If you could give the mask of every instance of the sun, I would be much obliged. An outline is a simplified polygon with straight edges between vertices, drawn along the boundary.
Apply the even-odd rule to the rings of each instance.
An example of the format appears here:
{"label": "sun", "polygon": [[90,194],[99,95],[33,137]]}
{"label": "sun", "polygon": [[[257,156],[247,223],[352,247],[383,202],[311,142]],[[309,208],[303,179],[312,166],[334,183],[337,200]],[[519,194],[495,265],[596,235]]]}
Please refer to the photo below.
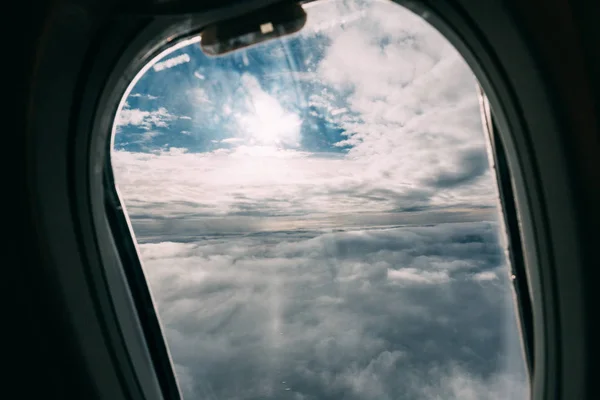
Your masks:
{"label": "sun", "polygon": [[240,129],[247,135],[247,140],[250,145],[295,148],[300,147],[300,136],[301,120],[297,114],[285,110],[277,100],[272,96],[262,91],[251,96],[249,111],[239,118]]}

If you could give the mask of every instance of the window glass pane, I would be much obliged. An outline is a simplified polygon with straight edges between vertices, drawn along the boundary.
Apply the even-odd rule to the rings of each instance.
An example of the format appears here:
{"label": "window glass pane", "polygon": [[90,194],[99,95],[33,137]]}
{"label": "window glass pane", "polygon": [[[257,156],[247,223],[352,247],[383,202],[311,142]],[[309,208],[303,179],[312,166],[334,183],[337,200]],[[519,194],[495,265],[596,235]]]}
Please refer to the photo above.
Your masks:
{"label": "window glass pane", "polygon": [[158,57],[131,87],[117,115],[112,160],[116,181],[137,238],[144,268],[160,317],[185,399],[527,399],[528,388],[513,300],[496,183],[488,161],[474,75],[454,48],[422,18],[389,1],[319,1],[306,6],[308,23],[300,33],[213,59],[203,54],[196,38]]}

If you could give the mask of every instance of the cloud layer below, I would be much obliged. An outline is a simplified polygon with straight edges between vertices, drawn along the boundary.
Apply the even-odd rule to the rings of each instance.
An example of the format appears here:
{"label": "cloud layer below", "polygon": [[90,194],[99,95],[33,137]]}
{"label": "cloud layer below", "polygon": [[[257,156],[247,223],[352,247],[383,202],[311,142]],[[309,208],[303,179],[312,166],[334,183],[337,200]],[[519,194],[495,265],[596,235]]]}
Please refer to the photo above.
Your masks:
{"label": "cloud layer below", "polygon": [[416,228],[401,228],[330,232],[296,231],[223,237],[216,236],[189,243],[164,242],[141,244],[141,251],[149,281],[168,337],[180,380],[188,399],[449,399],[472,400],[526,398],[526,390],[505,262],[497,243],[496,225],[489,223],[465,223]]}

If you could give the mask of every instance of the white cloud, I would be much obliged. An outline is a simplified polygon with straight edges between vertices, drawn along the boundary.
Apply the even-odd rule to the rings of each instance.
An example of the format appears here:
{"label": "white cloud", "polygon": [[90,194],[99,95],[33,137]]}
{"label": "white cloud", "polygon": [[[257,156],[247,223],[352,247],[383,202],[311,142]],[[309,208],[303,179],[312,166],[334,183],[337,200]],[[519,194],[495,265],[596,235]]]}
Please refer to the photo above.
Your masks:
{"label": "white cloud", "polygon": [[434,284],[446,283],[450,279],[448,271],[436,271],[430,272],[415,268],[403,268],[398,270],[388,269],[387,273],[389,279],[402,283],[407,282],[411,283]]}
{"label": "white cloud", "polygon": [[141,125],[144,121],[144,119],[150,115],[150,112],[144,111],[137,109],[122,109],[118,114],[115,124],[118,126],[129,125]]}
{"label": "white cloud", "polygon": [[119,112],[115,121],[115,126],[120,127],[130,125],[135,125],[147,130],[155,128],[163,128],[168,127],[169,122],[173,120],[177,117],[172,114],[164,107],[159,107],[158,109],[151,111],[146,111],[138,109],[123,108]]}
{"label": "white cloud", "polygon": [[242,138],[227,138],[220,141],[222,143],[233,143],[242,142],[245,140]]}
{"label": "white cloud", "polygon": [[[391,3],[368,8],[368,16],[346,29],[336,31],[331,35],[332,43],[318,69],[318,78],[337,87],[353,88],[349,101],[350,110],[360,114],[360,122],[341,120],[347,131],[348,139],[343,143],[352,145],[348,156],[369,161],[371,169],[394,179],[421,185],[443,171],[459,168],[466,154],[475,151],[481,152],[485,162],[485,148],[476,93],[476,82],[472,73],[464,61],[445,39],[417,16]],[[487,178],[481,181],[488,189],[494,189],[486,164],[469,174],[472,181],[481,176]],[[389,38],[390,43],[382,47],[378,38]]]}
{"label": "white cloud", "polygon": [[[360,159],[349,159],[333,155],[321,157],[294,150],[282,151],[271,147],[238,145],[229,150],[223,149],[210,153],[183,153],[161,152],[154,154],[114,151],[112,157],[117,182],[128,204],[140,204],[139,208],[135,205],[128,207],[134,215],[140,212],[168,216],[180,215],[186,212],[217,216],[237,215],[244,210],[268,212],[272,215],[315,215],[349,213],[379,213],[402,209],[459,207],[466,211],[473,206],[494,206],[490,182],[484,182],[457,189],[440,192],[426,188],[416,182],[397,180],[383,176],[377,171],[373,171],[373,164]],[[226,143],[241,144],[238,140],[225,139]],[[154,210],[151,204],[155,204],[160,207]],[[161,185],[161,190],[156,190],[157,185]]]}
{"label": "white cloud", "polygon": [[146,98],[150,100],[152,100],[159,99],[157,98],[159,97],[148,94],[136,93],[132,93],[134,94],[129,94],[129,97]]}
{"label": "white cloud", "polygon": [[498,277],[494,271],[484,271],[478,273],[474,275],[473,279],[477,281],[491,281],[498,280]]}
{"label": "white cloud", "polygon": [[191,58],[190,58],[189,54],[185,53],[178,56],[166,59],[166,60],[158,62],[153,65],[153,69],[158,72],[167,69],[172,68],[176,66],[181,64],[190,62]]}
{"label": "white cloud", "polygon": [[346,112],[348,110],[345,108],[338,108],[340,109],[335,109],[331,111],[331,115],[334,116],[341,114]]}

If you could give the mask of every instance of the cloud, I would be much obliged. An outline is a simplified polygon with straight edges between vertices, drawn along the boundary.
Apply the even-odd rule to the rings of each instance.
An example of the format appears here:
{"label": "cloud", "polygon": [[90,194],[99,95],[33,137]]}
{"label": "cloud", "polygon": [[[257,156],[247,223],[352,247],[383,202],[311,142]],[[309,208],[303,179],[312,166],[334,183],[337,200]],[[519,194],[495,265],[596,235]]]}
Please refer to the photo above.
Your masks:
{"label": "cloud", "polygon": [[386,5],[367,8],[367,16],[345,29],[339,29],[331,34],[331,44],[317,70],[319,79],[335,87],[351,89],[347,108],[360,116],[360,121],[339,118],[347,138],[339,144],[352,146],[347,156],[370,161],[372,169],[393,178],[414,183],[426,182],[440,189],[459,185],[463,179],[474,183],[481,177],[487,187],[493,187],[485,154],[485,148],[476,93],[476,80],[464,61],[439,33],[429,27],[417,16],[392,4]]}
{"label": "cloud", "polygon": [[427,179],[427,182],[434,187],[445,188],[454,187],[467,184],[487,173],[489,169],[489,164],[486,153],[481,149],[465,151],[460,157],[461,160],[456,171],[450,171],[446,169],[441,170],[431,178]]}
{"label": "cloud", "polygon": [[388,270],[388,277],[392,280],[400,282],[398,283],[403,283],[407,282],[412,283],[437,284],[446,282],[450,279],[446,271],[427,272],[414,268],[403,268],[396,270]]}
{"label": "cloud", "polygon": [[[409,212],[455,208],[470,209],[496,206],[498,194],[485,152],[485,139],[481,125],[475,78],[465,62],[443,37],[419,17],[394,4],[380,3],[373,7],[365,7],[358,2],[331,1],[321,7],[308,7],[309,23],[299,36],[312,46],[317,25],[333,20],[346,22],[324,30],[323,52],[311,71],[298,74],[299,83],[290,82],[288,64],[270,86],[251,73],[209,66],[200,69],[218,84],[190,88],[191,101],[228,121],[214,129],[235,133],[205,141],[217,148],[178,157],[158,151],[151,158],[145,153],[115,152],[112,157],[118,186],[132,188],[123,192],[132,214],[178,217],[185,214],[208,216],[272,216]],[[342,153],[312,152],[303,149],[302,107],[314,107],[331,123],[340,127],[342,137],[333,144],[346,149]],[[145,111],[124,109],[117,123],[121,126],[129,124],[151,129],[157,124],[168,124],[171,114],[164,109],[153,118]],[[204,122],[189,138],[201,137],[208,128]],[[273,50],[291,51],[289,47],[273,45]],[[274,61],[273,76],[281,65]],[[303,49],[300,39],[293,49]],[[143,202],[159,206],[153,210]],[[326,8],[330,17],[322,19]],[[314,59],[318,52],[308,52]]]}
{"label": "cloud", "polygon": [[150,100],[152,100],[159,99],[157,98],[159,97],[148,94],[137,93],[136,93],[129,94],[129,97],[138,98],[146,98]]}
{"label": "cloud", "polygon": [[[409,228],[351,230],[339,232],[301,231],[229,236],[208,236],[191,243],[164,242],[140,244],[145,270],[158,307],[174,361],[185,373],[186,398],[202,398],[208,392],[217,398],[282,398],[288,391],[297,398],[331,399],[341,398],[482,399],[523,398],[526,389],[506,272],[502,251],[497,247],[496,226],[486,223],[471,223]],[[477,279],[483,274],[494,274],[497,280]]]}
{"label": "cloud", "polygon": [[220,141],[222,143],[231,143],[242,142],[245,140],[241,138],[227,138]]}
{"label": "cloud", "polygon": [[[240,140],[234,138],[224,140],[234,147],[209,153],[176,153],[161,151],[154,154],[113,151],[112,158],[118,185],[127,189],[122,192],[133,216],[138,214],[175,217],[186,214],[200,214],[206,216],[270,215],[274,217],[295,215],[314,216],[344,214],[411,212],[441,209],[452,207],[475,212],[481,207],[494,208],[493,181],[468,182],[472,185],[440,191],[418,182],[408,182],[383,176],[369,163],[359,159],[348,159],[338,155],[319,156],[299,151],[276,151],[269,147],[244,146]],[[161,190],[154,189],[161,184]],[[496,218],[488,215],[485,219]]]}
{"label": "cloud", "polygon": [[191,58],[188,54],[185,53],[178,56],[166,59],[166,60],[158,62],[153,65],[153,69],[158,72],[167,69],[172,68],[176,66],[181,64],[190,62]]}
{"label": "cloud", "polygon": [[173,120],[177,117],[172,114],[164,107],[159,107],[158,109],[151,111],[146,111],[138,109],[123,108],[118,114],[114,124],[118,127],[117,128],[129,125],[133,125],[148,130],[155,128],[164,128],[168,127],[169,122]]}
{"label": "cloud", "polygon": [[493,281],[497,279],[498,279],[498,277],[495,272],[491,271],[483,271],[485,272],[480,272],[475,274],[473,277],[474,280],[481,281]]}

